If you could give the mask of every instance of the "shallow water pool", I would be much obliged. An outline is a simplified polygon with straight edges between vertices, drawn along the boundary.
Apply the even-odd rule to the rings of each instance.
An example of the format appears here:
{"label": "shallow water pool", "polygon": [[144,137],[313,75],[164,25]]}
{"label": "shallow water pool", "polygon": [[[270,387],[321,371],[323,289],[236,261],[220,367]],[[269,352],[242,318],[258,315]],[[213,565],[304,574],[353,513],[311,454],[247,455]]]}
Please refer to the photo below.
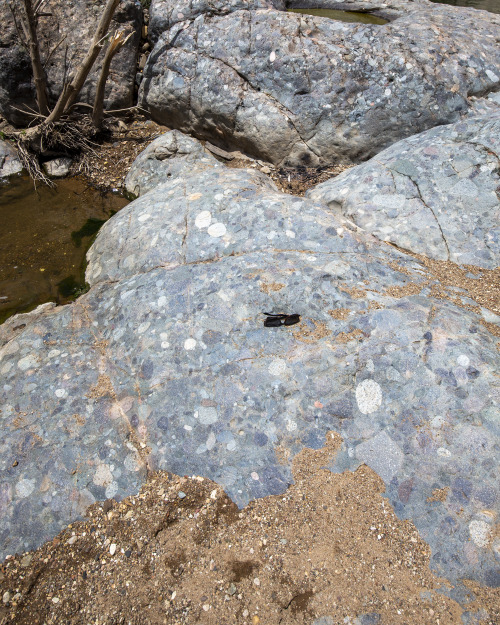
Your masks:
{"label": "shallow water pool", "polygon": [[289,12],[300,13],[306,15],[318,16],[323,17],[327,17],[334,20],[352,23],[359,23],[383,25],[387,23],[387,20],[365,13],[350,11],[345,11],[328,9],[293,8],[295,9],[288,9]]}
{"label": "shallow water pool", "polygon": [[104,195],[77,179],[66,179],[57,182],[57,189],[51,189],[41,184],[35,192],[32,181],[26,177],[17,177],[0,186],[0,298],[0,323],[13,314],[29,310],[44,302],[51,301],[62,303],[69,301],[84,289],[85,254],[95,234],[104,221],[128,203],[123,197],[110,194]]}
{"label": "shallow water pool", "polygon": [[447,4],[454,6],[464,7],[471,8],[480,9],[495,13],[500,13],[500,0],[430,0],[437,3]]}

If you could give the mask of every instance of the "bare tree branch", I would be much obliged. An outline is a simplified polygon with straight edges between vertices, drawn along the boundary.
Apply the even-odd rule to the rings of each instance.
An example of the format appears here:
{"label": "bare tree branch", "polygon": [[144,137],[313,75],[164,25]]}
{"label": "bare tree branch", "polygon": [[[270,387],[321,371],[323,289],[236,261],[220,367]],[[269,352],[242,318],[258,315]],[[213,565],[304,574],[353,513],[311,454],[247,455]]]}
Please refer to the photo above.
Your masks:
{"label": "bare tree branch", "polygon": [[50,59],[59,46],[63,43],[67,36],[68,35],[64,35],[59,41],[52,49],[45,59],[43,66],[45,68],[50,60]]}
{"label": "bare tree branch", "polygon": [[20,45],[25,49],[29,55],[29,51],[27,46],[27,42],[25,38],[26,30],[24,25],[21,20],[21,25],[19,25],[18,21],[13,5],[9,3],[9,7],[13,18],[14,24],[19,40]]}
{"label": "bare tree branch", "polygon": [[40,53],[36,27],[37,20],[33,6],[32,0],[23,0],[26,20],[21,19],[21,23],[28,43],[28,47],[31,60],[39,110],[41,114],[46,115],[49,113],[45,73],[41,62]]}
{"label": "bare tree branch", "polygon": [[104,95],[106,82],[108,77],[111,63],[113,58],[126,43],[133,33],[131,32],[126,38],[124,32],[120,31],[118,34],[116,31],[111,39],[105,55],[95,95],[92,120],[96,128],[101,128],[103,117]]}
{"label": "bare tree branch", "polygon": [[64,88],[54,108],[46,121],[51,122],[58,120],[62,114],[68,111],[75,101],[95,61],[101,50],[102,46],[101,42],[107,33],[111,20],[120,0],[108,0],[91,45],[84,60],[78,69],[75,76],[69,85]]}

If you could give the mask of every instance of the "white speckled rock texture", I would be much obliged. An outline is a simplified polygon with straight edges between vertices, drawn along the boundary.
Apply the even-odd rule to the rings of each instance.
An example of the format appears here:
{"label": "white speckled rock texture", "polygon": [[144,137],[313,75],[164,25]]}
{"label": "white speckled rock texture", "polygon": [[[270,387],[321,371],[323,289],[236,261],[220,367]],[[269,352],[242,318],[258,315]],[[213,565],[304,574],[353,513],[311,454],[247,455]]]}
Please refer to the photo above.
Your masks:
{"label": "white speckled rock texture", "polygon": [[187,4],[186,0],[152,0],[150,7],[149,36],[155,44],[161,34],[176,24],[187,20],[191,20],[203,14],[210,15],[225,15],[238,10],[250,10],[272,8],[285,10],[285,0],[190,0]]}
{"label": "white speckled rock texture", "polygon": [[174,24],[161,34],[148,60],[139,94],[140,103],[159,122],[228,148],[234,147],[275,164],[313,165],[348,160],[358,162],[372,156],[397,140],[441,124],[455,122],[469,109],[471,96],[480,96],[500,89],[500,15],[420,1],[391,3],[394,19],[385,25],[347,23],[272,9],[236,10],[222,16],[208,10]]}
{"label": "white speckled rock texture", "polygon": [[324,203],[380,239],[393,243],[402,248],[439,260],[445,260],[492,269],[500,265],[500,110],[478,117],[468,117],[455,124],[438,127],[396,143],[369,161],[309,190],[306,195],[316,201]]}
{"label": "white speckled rock texture", "polygon": [[[256,497],[283,492],[292,479],[290,466],[276,458],[276,445],[290,449],[292,458],[303,446],[322,447],[327,430],[339,431],[345,441],[331,470],[340,471],[367,463],[385,479],[388,497],[399,516],[411,519],[432,548],[434,569],[454,582],[466,576],[492,586],[498,583],[494,550],[486,540],[484,510],[498,509],[497,463],[499,386],[497,341],[481,323],[481,316],[430,296],[428,286],[397,298],[394,288],[424,282],[425,269],[412,258],[361,232],[323,205],[278,192],[267,178],[256,171],[194,166],[189,177],[173,177],[143,195],[105,223],[89,253],[88,278],[92,289],[71,305],[39,311],[5,327],[0,352],[0,463],[0,542],[2,555],[35,547],[82,514],[89,502],[135,493],[150,468],[206,476],[218,481],[240,506]],[[265,328],[262,311],[300,313],[302,324],[286,328]],[[445,502],[428,502],[435,488],[449,489]]]}

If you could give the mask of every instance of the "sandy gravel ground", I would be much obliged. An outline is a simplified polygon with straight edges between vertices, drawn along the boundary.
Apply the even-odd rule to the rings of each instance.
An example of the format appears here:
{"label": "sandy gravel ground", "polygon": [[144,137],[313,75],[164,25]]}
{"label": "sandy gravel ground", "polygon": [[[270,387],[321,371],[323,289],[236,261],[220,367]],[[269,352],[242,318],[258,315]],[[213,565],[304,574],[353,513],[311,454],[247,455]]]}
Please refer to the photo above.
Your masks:
{"label": "sandy gravel ground", "polygon": [[[9,557],[0,568],[0,625],[107,624],[291,625],[295,624],[350,625],[460,625],[462,608],[437,590],[449,587],[429,570],[430,551],[411,522],[398,520],[383,494],[383,481],[365,465],[353,473],[333,474],[322,468],[337,450],[341,437],[329,432],[324,449],[316,451],[305,448],[294,460],[295,483],[282,495],[256,500],[240,511],[214,482],[200,477],[181,477],[165,473],[153,473],[139,494],[118,502],[111,500],[90,507],[86,521],[74,523],[37,551]],[[482,625],[500,624],[500,590],[481,589],[471,611],[483,610]]]}

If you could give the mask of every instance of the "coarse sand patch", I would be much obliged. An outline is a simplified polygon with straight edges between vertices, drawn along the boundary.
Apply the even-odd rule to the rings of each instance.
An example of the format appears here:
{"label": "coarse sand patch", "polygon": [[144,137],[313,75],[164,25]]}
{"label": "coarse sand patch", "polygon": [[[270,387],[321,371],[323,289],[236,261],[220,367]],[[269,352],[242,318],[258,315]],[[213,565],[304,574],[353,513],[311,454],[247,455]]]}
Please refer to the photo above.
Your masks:
{"label": "coarse sand patch", "polygon": [[[162,472],[152,474],[138,495],[116,502],[112,499],[89,507],[87,520],[74,523],[35,552],[9,557],[0,569],[0,623],[25,625],[58,624],[188,624],[309,625],[319,618],[330,624],[353,623],[356,617],[364,623],[458,625],[463,609],[455,601],[436,591],[448,584],[435,576],[429,569],[430,550],[411,522],[399,520],[382,494],[385,486],[380,478],[365,465],[354,471],[335,475],[322,467],[331,460],[342,441],[338,434],[329,432],[325,447],[319,450],[303,449],[294,459],[294,483],[284,494],[257,499],[240,511],[216,483],[200,477],[181,477]],[[500,623],[499,589],[485,589],[472,584],[477,600],[468,608],[483,612],[482,625]]]}

